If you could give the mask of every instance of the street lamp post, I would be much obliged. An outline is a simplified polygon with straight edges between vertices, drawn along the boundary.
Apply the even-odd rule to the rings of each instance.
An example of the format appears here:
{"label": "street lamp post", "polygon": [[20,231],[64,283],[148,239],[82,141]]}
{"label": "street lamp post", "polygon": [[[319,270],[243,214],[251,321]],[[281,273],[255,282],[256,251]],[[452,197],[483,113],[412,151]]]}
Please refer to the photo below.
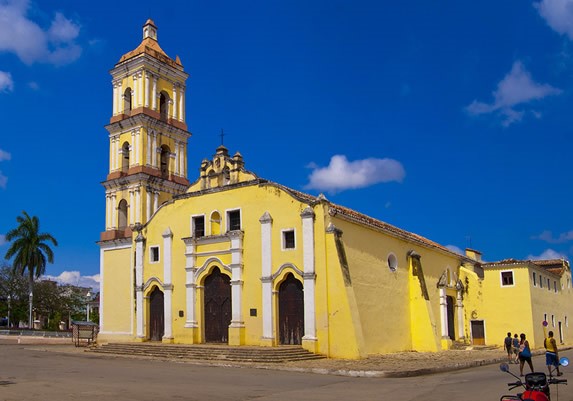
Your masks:
{"label": "street lamp post", "polygon": [[29,329],[33,329],[33,313],[32,309],[33,299],[33,292],[30,292],[29,295]]}
{"label": "street lamp post", "polygon": [[8,329],[10,329],[11,310],[11,295],[8,295],[8,322],[7,320]]}
{"label": "street lamp post", "polygon": [[90,302],[91,294],[88,290],[88,292],[86,295],[87,300],[86,305],[86,321],[90,321]]}

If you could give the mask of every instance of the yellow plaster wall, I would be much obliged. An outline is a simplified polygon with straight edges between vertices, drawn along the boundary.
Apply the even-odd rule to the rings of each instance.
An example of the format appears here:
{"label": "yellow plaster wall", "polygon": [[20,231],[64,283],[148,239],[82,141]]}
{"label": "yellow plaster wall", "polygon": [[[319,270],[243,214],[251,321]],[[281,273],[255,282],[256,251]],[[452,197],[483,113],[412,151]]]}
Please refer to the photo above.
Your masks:
{"label": "yellow plaster wall", "polygon": [[99,340],[104,342],[111,339],[116,340],[123,338],[131,338],[132,326],[132,321],[135,304],[133,289],[134,280],[133,276],[131,248],[123,248],[125,249],[108,250],[104,250],[103,255],[103,274],[104,280],[101,284],[104,300],[104,326],[101,330],[104,332],[99,335]]}
{"label": "yellow plaster wall", "polygon": [[[483,284],[483,288],[487,301],[483,303],[483,315],[486,319],[485,328],[486,344],[503,346],[503,341],[508,332],[515,333],[525,333],[532,347],[534,347],[533,334],[534,327],[531,318],[532,312],[531,308],[532,302],[529,281],[528,268],[517,266],[513,267],[487,268]],[[514,286],[501,286],[501,271],[513,271],[514,279]]]}

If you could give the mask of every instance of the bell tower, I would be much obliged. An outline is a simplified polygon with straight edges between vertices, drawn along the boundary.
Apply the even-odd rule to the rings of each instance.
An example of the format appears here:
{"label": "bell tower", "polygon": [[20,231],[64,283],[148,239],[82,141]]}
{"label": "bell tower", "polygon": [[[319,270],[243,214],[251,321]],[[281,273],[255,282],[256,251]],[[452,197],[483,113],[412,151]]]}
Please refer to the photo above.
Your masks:
{"label": "bell tower", "polygon": [[160,205],[178,194],[184,193],[189,185],[187,177],[187,142],[190,136],[185,120],[185,92],[187,75],[178,57],[173,60],[162,50],[157,41],[157,28],[150,18],[143,26],[143,39],[137,48],[123,55],[111,71],[113,88],[113,114],[106,128],[109,133],[110,152],[109,157],[109,172],[103,184],[106,191],[106,215],[105,230],[101,235],[102,241],[131,237],[133,226],[147,222]]}

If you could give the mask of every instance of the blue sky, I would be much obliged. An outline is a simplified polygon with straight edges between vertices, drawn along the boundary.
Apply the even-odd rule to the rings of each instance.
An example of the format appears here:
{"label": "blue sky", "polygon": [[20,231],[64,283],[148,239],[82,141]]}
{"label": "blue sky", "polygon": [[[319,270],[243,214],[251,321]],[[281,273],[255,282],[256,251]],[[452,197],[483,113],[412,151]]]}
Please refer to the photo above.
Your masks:
{"label": "blue sky", "polygon": [[3,236],[14,224],[22,209],[40,218],[42,230],[52,233],[59,241],[54,264],[47,267],[47,275],[73,284],[97,285],[99,266],[98,237],[105,224],[105,199],[102,185],[108,170],[108,140],[106,126],[113,111],[110,70],[122,55],[140,44],[142,24],[150,17],[157,23],[159,44],[172,59],[179,55],[188,74],[186,108],[188,126],[193,135],[189,142],[189,179],[194,182],[202,158],[210,158],[220,143],[219,130],[225,129],[225,144],[231,152],[241,151],[248,169],[263,177],[312,194],[325,193],[328,199],[458,250],[470,247],[482,251],[485,261],[573,256],[572,171],[569,162],[573,129],[573,0],[432,1],[187,1],[122,3],[115,1],[50,1],[0,0],[0,257],[8,248]]}

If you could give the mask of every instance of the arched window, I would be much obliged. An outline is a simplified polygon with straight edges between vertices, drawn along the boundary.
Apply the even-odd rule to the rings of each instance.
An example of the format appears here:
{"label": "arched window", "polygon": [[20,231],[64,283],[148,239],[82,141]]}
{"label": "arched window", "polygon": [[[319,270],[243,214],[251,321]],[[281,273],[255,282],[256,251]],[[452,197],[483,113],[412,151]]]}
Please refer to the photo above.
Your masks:
{"label": "arched window", "polygon": [[124,113],[127,113],[132,110],[132,92],[131,88],[128,87],[125,91],[124,94]]}
{"label": "arched window", "polygon": [[211,227],[211,235],[220,235],[221,231],[221,217],[219,213],[220,212],[214,211],[211,215],[210,219]]}
{"label": "arched window", "polygon": [[168,116],[169,101],[169,97],[165,92],[161,92],[160,94],[160,98],[159,105],[160,116],[162,120],[167,120]]}
{"label": "arched window", "polygon": [[122,172],[127,172],[129,168],[130,162],[130,146],[128,142],[124,142],[122,146],[122,169],[121,167]]}
{"label": "arched window", "polygon": [[128,205],[126,200],[122,199],[119,203],[118,208],[118,228],[121,229],[125,229],[127,226],[127,211]]}
{"label": "arched window", "polygon": [[169,160],[171,152],[170,151],[169,147],[166,145],[162,145],[161,147],[160,164],[161,173],[162,177],[168,177],[169,173]]}

